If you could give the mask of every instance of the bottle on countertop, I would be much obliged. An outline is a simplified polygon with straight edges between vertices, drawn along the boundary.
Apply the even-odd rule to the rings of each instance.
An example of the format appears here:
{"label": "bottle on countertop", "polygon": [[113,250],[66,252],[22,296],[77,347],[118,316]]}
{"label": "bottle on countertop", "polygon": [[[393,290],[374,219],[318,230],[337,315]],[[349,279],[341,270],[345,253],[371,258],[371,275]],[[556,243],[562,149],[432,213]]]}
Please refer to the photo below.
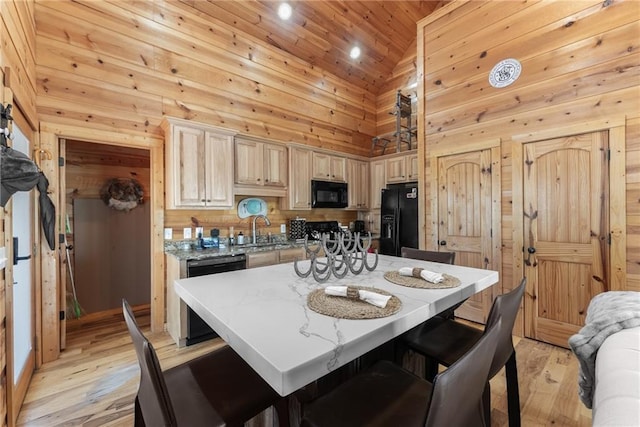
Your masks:
{"label": "bottle on countertop", "polygon": [[215,228],[211,230],[212,246],[214,248],[219,248],[219,229],[215,229]]}
{"label": "bottle on countertop", "polygon": [[240,245],[244,244],[244,236],[241,230],[238,234],[237,239],[237,244]]}

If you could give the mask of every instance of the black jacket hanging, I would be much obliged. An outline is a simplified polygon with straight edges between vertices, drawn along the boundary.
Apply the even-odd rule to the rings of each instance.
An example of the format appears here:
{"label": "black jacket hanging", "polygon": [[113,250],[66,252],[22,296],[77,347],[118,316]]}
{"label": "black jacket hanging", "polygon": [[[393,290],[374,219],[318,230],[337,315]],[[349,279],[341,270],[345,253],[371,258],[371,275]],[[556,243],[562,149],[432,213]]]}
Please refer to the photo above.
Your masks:
{"label": "black jacket hanging", "polygon": [[[1,135],[0,144],[0,206],[5,207],[11,196],[18,191],[28,191],[37,185],[40,194],[39,201],[43,232],[51,250],[55,250],[55,207],[47,193],[49,183],[45,175],[33,161],[26,155],[7,146],[6,142],[8,130]],[[6,129],[8,120],[11,120],[10,113],[10,105],[2,109],[2,129]]]}

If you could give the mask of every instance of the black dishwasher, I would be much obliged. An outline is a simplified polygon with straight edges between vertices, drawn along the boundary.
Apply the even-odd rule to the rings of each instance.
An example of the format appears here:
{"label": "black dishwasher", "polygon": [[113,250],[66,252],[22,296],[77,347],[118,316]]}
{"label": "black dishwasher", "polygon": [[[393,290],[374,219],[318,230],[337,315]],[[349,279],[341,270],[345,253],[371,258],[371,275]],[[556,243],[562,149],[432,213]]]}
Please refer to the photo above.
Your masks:
{"label": "black dishwasher", "polygon": [[[187,260],[187,277],[193,277],[219,273],[245,269],[246,267],[246,257],[243,253],[237,255],[221,256],[204,259],[192,260]],[[187,346],[201,342],[219,336],[208,324],[189,307],[187,305],[187,333],[186,344]]]}

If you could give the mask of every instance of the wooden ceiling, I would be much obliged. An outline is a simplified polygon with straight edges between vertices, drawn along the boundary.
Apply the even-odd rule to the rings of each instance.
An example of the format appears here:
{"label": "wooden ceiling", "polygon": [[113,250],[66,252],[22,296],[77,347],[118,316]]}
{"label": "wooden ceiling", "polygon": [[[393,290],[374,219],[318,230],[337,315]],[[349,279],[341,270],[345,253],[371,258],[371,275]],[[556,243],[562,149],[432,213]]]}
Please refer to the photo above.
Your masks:
{"label": "wooden ceiling", "polygon": [[[376,94],[409,48],[413,46],[417,30],[416,22],[443,5],[447,1],[357,1],[353,0],[331,1],[309,0],[285,0],[292,6],[293,14],[289,20],[283,21],[277,15],[278,6],[284,1],[263,0],[213,1],[208,2],[192,1],[192,5],[205,13],[212,10],[209,3],[215,3],[216,8],[221,8],[234,17],[234,22],[228,22],[237,29],[356,85]],[[355,61],[348,56],[354,44],[359,46],[363,53]]]}

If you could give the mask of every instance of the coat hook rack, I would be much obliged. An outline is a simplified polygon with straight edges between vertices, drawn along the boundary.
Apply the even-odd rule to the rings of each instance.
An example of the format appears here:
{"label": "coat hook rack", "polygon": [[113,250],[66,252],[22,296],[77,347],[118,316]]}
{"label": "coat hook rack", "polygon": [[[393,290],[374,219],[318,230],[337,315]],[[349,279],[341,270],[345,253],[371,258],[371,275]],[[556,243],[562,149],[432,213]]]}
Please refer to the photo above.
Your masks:
{"label": "coat hook rack", "polygon": [[48,150],[41,148],[37,148],[33,150],[33,158],[38,167],[40,168],[40,161],[41,161],[43,157],[47,160],[51,160],[52,159],[52,155]]}

